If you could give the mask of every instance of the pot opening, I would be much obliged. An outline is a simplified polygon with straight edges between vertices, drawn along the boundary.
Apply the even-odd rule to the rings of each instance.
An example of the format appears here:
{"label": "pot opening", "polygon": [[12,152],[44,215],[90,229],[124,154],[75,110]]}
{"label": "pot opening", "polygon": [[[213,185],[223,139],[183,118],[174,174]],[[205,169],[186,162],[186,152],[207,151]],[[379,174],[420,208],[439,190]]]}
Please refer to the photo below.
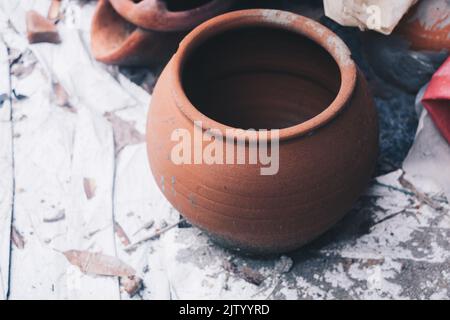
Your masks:
{"label": "pot opening", "polygon": [[182,0],[184,1],[176,0],[164,0],[164,4],[165,3],[168,10],[173,12],[177,12],[191,10],[202,6],[208,3],[214,1],[212,0]]}
{"label": "pot opening", "polygon": [[313,118],[324,111],[335,99],[339,92],[341,84],[341,75],[339,67],[334,58],[321,46],[305,36],[288,30],[266,26],[236,28],[217,34],[203,42],[191,51],[183,64],[181,74],[182,86],[188,99],[202,114],[222,124],[235,128],[250,129],[281,129],[295,126]]}

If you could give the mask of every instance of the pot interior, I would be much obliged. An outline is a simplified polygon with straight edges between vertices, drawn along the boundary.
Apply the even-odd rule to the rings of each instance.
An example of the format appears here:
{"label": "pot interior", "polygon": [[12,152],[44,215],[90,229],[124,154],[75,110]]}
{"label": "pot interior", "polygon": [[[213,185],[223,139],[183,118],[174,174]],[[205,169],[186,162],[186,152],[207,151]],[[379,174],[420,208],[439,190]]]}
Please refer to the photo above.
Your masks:
{"label": "pot interior", "polygon": [[339,68],[332,56],[318,44],[306,37],[291,31],[260,26],[235,29],[212,36],[193,49],[183,64],[181,78],[184,91],[191,103],[204,115],[218,122],[231,127],[246,129],[280,129],[290,127],[309,120],[323,111],[331,104],[338,94],[341,83],[341,76]]}

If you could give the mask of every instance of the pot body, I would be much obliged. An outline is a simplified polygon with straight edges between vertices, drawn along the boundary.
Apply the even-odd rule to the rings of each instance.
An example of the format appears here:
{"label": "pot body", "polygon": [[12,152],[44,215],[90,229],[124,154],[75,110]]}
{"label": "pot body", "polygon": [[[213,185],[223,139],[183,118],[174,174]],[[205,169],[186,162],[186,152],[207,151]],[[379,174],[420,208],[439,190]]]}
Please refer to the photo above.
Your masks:
{"label": "pot body", "polygon": [[339,221],[352,206],[366,186],[372,174],[377,157],[378,135],[376,112],[365,81],[360,73],[353,97],[344,110],[332,121],[312,134],[279,142],[279,171],[277,175],[261,176],[259,165],[212,165],[188,164],[176,165],[171,160],[171,152],[176,143],[171,140],[172,133],[181,127],[194,135],[194,125],[191,120],[186,118],[174,102],[170,83],[171,67],[169,62],[156,86],[148,116],[147,137],[148,155],[152,172],[161,190],[174,207],[193,224],[208,232],[213,238],[230,247],[254,253],[275,253],[293,250],[314,239]]}
{"label": "pot body", "polygon": [[420,1],[417,5],[412,8],[410,13],[402,20],[397,30],[398,33],[404,35],[410,42],[413,49],[420,50],[428,50],[435,51],[446,50],[450,51],[450,0],[428,0],[426,1]]}
{"label": "pot body", "polygon": [[[214,239],[229,247],[257,254],[269,254],[294,250],[325,232],[346,214],[363,191],[370,179],[376,163],[378,148],[378,126],[376,110],[363,75],[358,71],[345,44],[330,30],[312,20],[291,13],[274,10],[244,10],[219,16],[197,27],[181,43],[178,50],[162,73],[154,90],[148,116],[147,133],[147,147],[150,166],[158,186],[174,207],[192,223],[209,233]],[[279,139],[270,139],[271,165],[263,161],[251,162],[249,155],[253,140],[242,135],[232,140],[226,131],[234,128],[279,129]],[[226,136],[215,136],[223,143],[216,146],[216,161],[205,158],[213,140],[208,135],[215,129]],[[236,152],[238,144],[245,149],[246,161],[237,162]],[[188,161],[180,161],[173,156],[177,154],[185,154]],[[278,167],[265,176],[261,169]],[[186,148],[179,153],[180,144]],[[251,130],[243,130],[247,135]]]}

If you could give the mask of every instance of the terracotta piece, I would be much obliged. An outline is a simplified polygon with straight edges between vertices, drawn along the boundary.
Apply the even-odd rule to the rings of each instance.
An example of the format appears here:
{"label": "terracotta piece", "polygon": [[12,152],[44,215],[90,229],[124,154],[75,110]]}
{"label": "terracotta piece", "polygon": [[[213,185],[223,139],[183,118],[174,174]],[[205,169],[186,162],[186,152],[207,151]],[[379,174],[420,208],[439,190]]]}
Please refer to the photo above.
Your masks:
{"label": "terracotta piece", "polygon": [[[216,0],[197,0],[183,1],[182,9],[187,8],[192,9],[174,12],[168,11],[173,7],[164,3],[179,2],[174,0],[142,1],[136,3],[132,1],[99,0],[93,19],[91,34],[91,41],[92,53],[97,60],[108,64],[125,65],[137,65],[154,66],[167,62],[176,49],[179,42],[189,30],[212,16],[222,12],[229,8],[234,1]],[[174,5],[175,10],[179,8]]]}
{"label": "terracotta piece", "polygon": [[193,28],[202,22],[207,20],[221,13],[225,12],[233,1],[227,0],[144,0],[136,2],[132,0],[110,0],[111,3],[115,10],[129,22],[146,29],[165,32],[170,31],[185,31]]}
{"label": "terracotta piece", "polygon": [[56,27],[53,22],[44,17],[37,12],[33,10],[27,12],[26,19],[27,33],[27,37],[30,44],[44,42],[57,44],[61,41]]}
{"label": "terracotta piece", "polygon": [[[365,80],[353,61],[350,52],[342,40],[324,26],[307,18],[283,11],[258,9],[233,12],[212,19],[199,26],[182,41],[178,50],[164,70],[155,88],[148,117],[147,132],[147,146],[150,165],[154,176],[161,190],[174,207],[192,223],[209,233],[213,238],[229,247],[249,252],[267,254],[293,250],[316,238],[340,220],[352,206],[366,186],[376,163],[378,144],[378,131],[376,111]],[[261,175],[262,164],[211,164],[177,163],[173,161],[173,150],[181,142],[173,139],[173,133],[188,132],[192,138],[200,125],[193,121],[201,121],[204,132],[223,132],[223,154],[227,154],[227,148],[244,142],[247,156],[251,142],[264,143],[263,137],[249,137],[250,130],[244,130],[232,140],[226,130],[234,128],[279,129],[279,172],[274,175]],[[196,150],[194,140],[189,151],[194,159]],[[204,141],[199,144],[203,150],[211,143]],[[275,140],[270,140],[270,145],[275,145]]]}
{"label": "terracotta piece", "polygon": [[361,30],[372,30],[386,35],[390,35],[394,29],[411,7],[420,0],[397,0],[393,1],[385,0],[323,0],[325,15],[341,25],[346,26],[357,27]]}
{"label": "terracotta piece", "polygon": [[450,50],[450,0],[427,0],[425,1],[420,1],[403,20],[397,29],[397,33],[404,35],[411,43],[412,49],[419,50],[432,50],[430,51]]}
{"label": "terracotta piece", "polygon": [[48,12],[47,17],[49,20],[56,21],[60,18],[61,0],[52,0]]}

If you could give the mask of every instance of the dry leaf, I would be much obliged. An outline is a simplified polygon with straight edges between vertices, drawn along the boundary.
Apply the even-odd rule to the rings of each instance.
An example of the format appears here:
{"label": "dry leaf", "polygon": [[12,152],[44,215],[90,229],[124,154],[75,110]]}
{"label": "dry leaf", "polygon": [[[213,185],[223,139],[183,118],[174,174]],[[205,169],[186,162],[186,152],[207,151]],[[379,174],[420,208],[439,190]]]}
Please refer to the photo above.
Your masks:
{"label": "dry leaf", "polygon": [[108,112],[104,114],[108,121],[112,124],[114,136],[115,146],[115,151],[117,155],[124,147],[128,145],[139,144],[145,142],[145,135],[139,132],[135,127],[133,122],[129,122],[124,120],[113,113]]}
{"label": "dry leaf", "polygon": [[246,266],[240,267],[239,267],[232,261],[228,260],[224,260],[222,265],[224,269],[228,272],[237,276],[248,282],[258,286],[260,285],[264,282],[265,278],[262,274]]}
{"label": "dry leaf", "polygon": [[54,101],[58,106],[63,107],[71,107],[69,100],[69,96],[67,92],[63,86],[58,82],[53,82],[52,85],[54,100]]}
{"label": "dry leaf", "polygon": [[84,178],[83,181],[84,191],[86,196],[88,200],[92,199],[95,195],[96,189],[97,188],[95,180],[90,178]]}
{"label": "dry leaf", "polygon": [[131,243],[127,235],[122,227],[121,227],[119,223],[115,222],[114,223],[114,228],[115,232],[119,238],[121,242],[124,246],[129,246]]}
{"label": "dry leaf", "polygon": [[11,236],[12,241],[15,246],[19,249],[24,249],[25,245],[25,241],[23,237],[18,231],[15,227],[12,227]]}
{"label": "dry leaf", "polygon": [[82,272],[86,274],[90,274],[108,276],[130,277],[135,276],[136,273],[134,269],[117,258],[112,256],[105,255],[100,253],[94,253],[85,251],[71,250],[69,251],[63,252],[64,255],[71,264],[78,267]]}
{"label": "dry leaf", "polygon": [[44,217],[43,222],[48,223],[58,222],[59,221],[65,219],[65,210],[63,209],[59,211],[58,212],[55,216],[49,218],[45,218]]}
{"label": "dry leaf", "polygon": [[425,204],[437,211],[438,211],[442,210],[442,206],[438,203],[436,202],[427,195],[426,194],[421,192],[409,181],[405,178],[405,173],[403,173],[398,180],[401,185],[405,188],[412,192],[419,201],[420,202]]}
{"label": "dry leaf", "polygon": [[61,42],[57,29],[53,22],[44,17],[37,12],[33,10],[27,12],[26,18],[27,34],[28,40],[30,44],[43,42],[52,43],[56,44]]}
{"label": "dry leaf", "polygon": [[246,266],[245,266],[240,269],[239,274],[244,280],[248,282],[258,286],[262,284],[264,282],[265,278],[262,274]]}

